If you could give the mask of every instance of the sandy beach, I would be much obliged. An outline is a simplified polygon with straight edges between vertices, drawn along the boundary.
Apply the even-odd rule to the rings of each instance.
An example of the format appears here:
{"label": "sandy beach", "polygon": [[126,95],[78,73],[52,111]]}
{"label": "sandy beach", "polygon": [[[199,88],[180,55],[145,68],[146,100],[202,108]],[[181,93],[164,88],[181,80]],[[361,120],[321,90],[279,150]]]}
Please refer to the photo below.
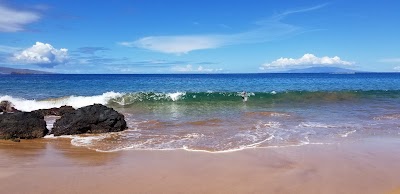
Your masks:
{"label": "sandy beach", "polygon": [[200,152],[191,152],[182,150],[168,151],[139,151],[129,150],[110,153],[102,153],[89,150],[85,148],[72,146],[68,139],[38,140],[24,140],[19,143],[8,141],[0,141],[0,186],[2,193],[400,193],[400,140],[393,138],[371,138],[362,140],[344,142],[327,145],[307,145],[295,147],[250,149],[234,152],[217,154]]}
{"label": "sandy beach", "polygon": [[135,1],[129,0],[103,1],[0,0],[0,194],[117,194],[121,193],[134,194],[343,194],[400,194],[400,0],[378,1],[313,0],[295,1],[169,0]]}

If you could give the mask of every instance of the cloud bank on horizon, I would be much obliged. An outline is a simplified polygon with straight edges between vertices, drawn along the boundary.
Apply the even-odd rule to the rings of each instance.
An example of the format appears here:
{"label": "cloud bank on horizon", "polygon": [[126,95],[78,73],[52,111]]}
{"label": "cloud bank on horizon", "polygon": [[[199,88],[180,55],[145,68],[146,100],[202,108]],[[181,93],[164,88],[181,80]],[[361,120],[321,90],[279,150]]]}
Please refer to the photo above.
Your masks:
{"label": "cloud bank on horizon", "polygon": [[177,72],[186,73],[216,73],[224,71],[222,70],[224,69],[219,69],[205,68],[202,66],[201,65],[197,67],[197,68],[190,64],[189,65],[183,66],[176,66],[172,67],[173,70]]}
{"label": "cloud bank on horizon", "polygon": [[309,53],[305,54],[301,57],[296,59],[290,58],[284,58],[282,57],[272,62],[261,65],[260,69],[263,70],[274,70],[278,69],[299,68],[303,68],[315,66],[350,66],[354,64],[354,62],[352,62],[341,60],[341,58],[337,56],[331,57],[326,56],[322,57],[318,57],[313,54]]}

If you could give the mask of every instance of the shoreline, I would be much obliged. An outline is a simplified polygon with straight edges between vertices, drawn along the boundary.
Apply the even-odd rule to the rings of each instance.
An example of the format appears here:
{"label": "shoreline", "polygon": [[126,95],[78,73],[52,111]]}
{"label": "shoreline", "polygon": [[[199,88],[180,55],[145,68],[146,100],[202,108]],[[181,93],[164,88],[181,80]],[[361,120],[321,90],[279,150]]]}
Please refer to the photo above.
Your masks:
{"label": "shoreline", "polygon": [[71,145],[69,140],[58,139],[54,141],[40,140],[26,140],[19,143],[8,141],[0,141],[0,187],[4,193],[158,193],[392,193],[398,193],[400,188],[400,140],[396,138],[368,138],[360,140],[344,142],[328,145],[306,145],[295,147],[267,148],[248,149],[234,152],[212,154],[208,153],[179,150],[168,151],[130,150],[108,153],[97,152]]}

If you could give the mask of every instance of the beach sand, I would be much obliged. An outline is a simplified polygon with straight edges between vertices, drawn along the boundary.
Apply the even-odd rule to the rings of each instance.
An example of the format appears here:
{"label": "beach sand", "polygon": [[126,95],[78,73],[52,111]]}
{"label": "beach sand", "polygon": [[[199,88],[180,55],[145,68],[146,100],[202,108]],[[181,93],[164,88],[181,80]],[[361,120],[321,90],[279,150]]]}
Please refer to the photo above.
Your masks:
{"label": "beach sand", "polygon": [[102,153],[89,150],[83,147],[72,146],[69,139],[61,139],[23,140],[19,143],[8,141],[0,141],[0,193],[16,193],[400,193],[400,139],[392,138],[370,138],[366,139],[342,142],[328,145],[307,145],[295,147],[250,149],[234,152],[217,154],[179,150],[171,151],[141,151],[129,150],[110,153]]}

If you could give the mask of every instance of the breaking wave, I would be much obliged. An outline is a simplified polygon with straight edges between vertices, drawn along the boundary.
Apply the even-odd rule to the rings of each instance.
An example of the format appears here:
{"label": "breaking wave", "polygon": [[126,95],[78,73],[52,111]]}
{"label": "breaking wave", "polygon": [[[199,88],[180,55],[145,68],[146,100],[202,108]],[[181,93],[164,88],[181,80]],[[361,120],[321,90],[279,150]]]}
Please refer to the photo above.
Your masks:
{"label": "breaking wave", "polygon": [[[353,90],[355,91],[291,91],[277,92],[273,91],[269,92],[249,92],[245,94],[250,102],[276,103],[277,102],[304,102],[323,101],[332,102],[352,100],[363,98],[377,98],[381,97],[392,98],[400,98],[400,90],[384,90],[362,91]],[[129,105],[137,103],[150,102],[228,102],[235,102],[242,101],[243,93],[241,92],[185,92],[167,93],[145,92],[138,92],[134,93],[128,93],[117,97],[110,100],[110,103],[114,103],[120,105]]]}
{"label": "breaking wave", "polygon": [[[126,106],[139,103],[176,102],[242,102],[243,92],[182,92],[168,93],[146,92],[121,93],[111,91],[100,95],[88,96],[67,96],[56,98],[52,98],[41,100],[19,98],[7,95],[3,96],[0,96],[0,101],[6,100],[11,102],[17,110],[28,111],[57,107],[65,105],[71,106],[77,108],[97,103],[107,105]],[[250,92],[246,93],[247,98],[249,103],[256,102],[268,103],[291,102],[317,102],[322,101],[327,102],[350,101],[365,98],[400,98],[400,90],[381,90],[361,91],[355,90],[353,91],[291,91],[277,92],[273,91],[269,92]]]}
{"label": "breaking wave", "polygon": [[39,109],[46,109],[56,107],[60,107],[64,105],[71,106],[75,108],[79,108],[97,103],[100,104],[108,104],[109,100],[117,98],[123,95],[122,93],[111,92],[107,92],[100,95],[92,96],[68,96],[64,97],[47,99],[43,100],[33,100],[20,98],[9,96],[0,96],[0,101],[8,101],[12,103],[16,109],[23,111],[31,111]]}

